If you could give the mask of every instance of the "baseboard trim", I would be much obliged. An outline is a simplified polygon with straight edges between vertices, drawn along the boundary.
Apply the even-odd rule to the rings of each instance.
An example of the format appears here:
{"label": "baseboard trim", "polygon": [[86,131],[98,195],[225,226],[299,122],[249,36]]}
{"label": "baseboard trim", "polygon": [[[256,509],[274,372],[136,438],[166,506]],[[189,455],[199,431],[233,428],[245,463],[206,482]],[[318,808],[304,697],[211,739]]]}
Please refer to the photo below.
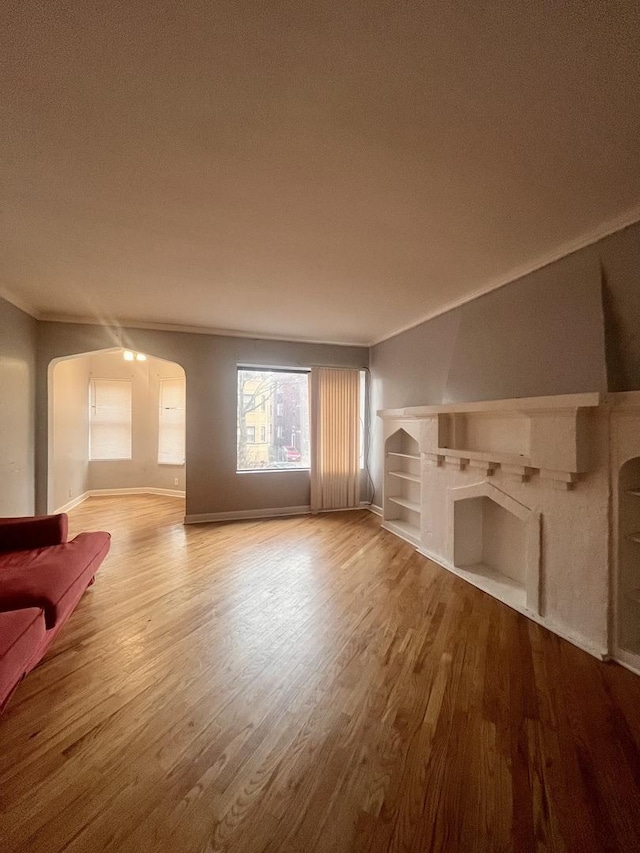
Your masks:
{"label": "baseboard trim", "polygon": [[147,487],[133,487],[131,488],[109,489],[88,490],[86,494],[88,497],[97,496],[139,495],[148,494],[172,497],[185,499],[185,491]]}
{"label": "baseboard trim", "polygon": [[[559,626],[553,620],[511,603],[492,596],[501,603],[520,613],[548,630],[599,660],[604,661],[609,658],[608,649],[594,645],[585,638],[574,634]],[[461,579],[491,596],[491,593],[481,587],[474,584],[467,578],[462,576],[449,564],[442,558],[430,552],[423,547],[416,548],[420,554]]]}
{"label": "baseboard trim", "polygon": [[184,516],[184,524],[195,524],[217,522],[259,519],[310,514],[310,506],[298,506],[258,509],[212,513],[189,514]]}
{"label": "baseboard trim", "polygon": [[369,504],[368,507],[371,512],[379,516],[382,516],[383,512],[382,511],[382,507],[374,504]]}
{"label": "baseboard trim", "polygon": [[57,514],[69,512],[71,510],[82,503],[88,497],[88,493],[86,492],[71,500],[65,504],[53,510],[53,514]]}
{"label": "baseboard trim", "polygon": [[84,502],[88,498],[92,497],[134,495],[144,495],[146,494],[164,496],[185,499],[185,491],[165,489],[150,487],[133,487],[131,488],[107,489],[88,490],[52,512],[55,514],[67,512]]}

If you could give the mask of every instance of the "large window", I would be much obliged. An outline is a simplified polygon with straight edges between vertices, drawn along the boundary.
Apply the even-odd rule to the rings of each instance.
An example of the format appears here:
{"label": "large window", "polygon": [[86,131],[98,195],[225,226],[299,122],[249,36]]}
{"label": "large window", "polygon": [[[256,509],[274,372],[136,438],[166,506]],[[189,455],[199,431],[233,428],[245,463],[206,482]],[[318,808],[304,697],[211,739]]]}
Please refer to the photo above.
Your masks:
{"label": "large window", "polygon": [[128,460],[132,459],[131,442],[132,408],[132,384],[130,380],[94,379],[90,380],[90,407],[89,456],[90,460]]}
{"label": "large window", "polygon": [[185,396],[186,384],[184,378],[160,379],[159,408],[158,463],[168,465],[183,465],[185,461]]}
{"label": "large window", "polygon": [[237,424],[237,471],[309,468],[310,462],[309,431],[309,407],[308,372],[244,368],[239,368],[237,398],[238,403]]}

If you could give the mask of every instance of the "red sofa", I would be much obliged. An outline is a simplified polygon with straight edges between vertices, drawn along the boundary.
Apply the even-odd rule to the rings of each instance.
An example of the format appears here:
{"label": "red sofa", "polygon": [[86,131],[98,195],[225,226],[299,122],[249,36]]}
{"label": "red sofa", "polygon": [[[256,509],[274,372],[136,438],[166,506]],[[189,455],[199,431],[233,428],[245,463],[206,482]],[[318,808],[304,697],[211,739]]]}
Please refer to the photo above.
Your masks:
{"label": "red sofa", "polygon": [[68,518],[66,514],[31,518],[0,519],[0,713],[20,681],[39,662],[82,596],[109,550],[111,536],[105,532],[83,533],[67,542]]}

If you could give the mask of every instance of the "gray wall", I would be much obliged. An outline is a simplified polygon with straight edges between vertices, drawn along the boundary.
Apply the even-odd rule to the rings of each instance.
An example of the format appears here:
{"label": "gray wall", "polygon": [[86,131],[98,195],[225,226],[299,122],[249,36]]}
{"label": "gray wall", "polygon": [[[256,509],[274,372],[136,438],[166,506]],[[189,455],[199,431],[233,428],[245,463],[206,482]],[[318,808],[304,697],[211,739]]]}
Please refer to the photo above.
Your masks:
{"label": "gray wall", "polygon": [[369,351],[365,348],[295,343],[149,330],[123,329],[77,324],[41,322],[39,326],[39,347],[37,389],[37,497],[39,510],[45,510],[47,494],[47,434],[48,366],[53,359],[118,346],[122,346],[180,364],[185,370],[187,386],[186,477],[187,478],[187,515],[309,505],[309,473],[304,471],[283,471],[236,474],[236,368],[238,364],[298,367],[320,365],[367,367]]}
{"label": "gray wall", "polygon": [[27,314],[0,298],[0,516],[28,515],[34,512],[34,457],[36,345],[37,337],[37,322]]}
{"label": "gray wall", "polygon": [[438,403],[640,388],[640,225],[634,225],[544,268],[371,348],[370,360],[372,380],[372,433],[370,466],[375,489],[374,502],[381,503],[382,461],[381,426],[375,413],[378,409]]}

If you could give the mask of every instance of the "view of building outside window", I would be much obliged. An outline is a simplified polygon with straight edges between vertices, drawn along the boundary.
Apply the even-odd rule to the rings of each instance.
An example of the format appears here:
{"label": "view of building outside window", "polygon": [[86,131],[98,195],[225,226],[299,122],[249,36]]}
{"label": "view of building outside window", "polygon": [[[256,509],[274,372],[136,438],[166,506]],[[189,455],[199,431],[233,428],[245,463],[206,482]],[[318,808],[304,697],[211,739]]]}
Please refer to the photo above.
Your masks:
{"label": "view of building outside window", "polygon": [[308,468],[310,463],[308,372],[292,372],[238,368],[237,470]]}

